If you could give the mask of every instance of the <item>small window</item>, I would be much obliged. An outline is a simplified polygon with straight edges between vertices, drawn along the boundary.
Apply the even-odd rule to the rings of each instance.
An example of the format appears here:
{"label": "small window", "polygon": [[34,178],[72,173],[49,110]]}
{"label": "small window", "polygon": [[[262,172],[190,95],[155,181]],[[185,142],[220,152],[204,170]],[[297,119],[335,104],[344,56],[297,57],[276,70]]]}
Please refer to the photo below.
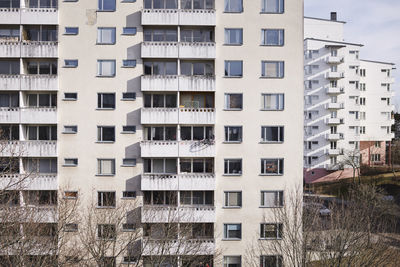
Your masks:
{"label": "small window", "polygon": [[261,191],[261,207],[272,208],[279,207],[283,207],[284,202],[283,195],[283,191]]}
{"label": "small window", "polygon": [[116,203],[116,196],[115,192],[98,192],[98,207],[115,207]]}
{"label": "small window", "polygon": [[77,199],[78,197],[78,192],[76,191],[64,191],[64,198],[71,199]]}
{"label": "small window", "polygon": [[79,94],[75,93],[64,93],[64,99],[62,100],[71,101],[76,101],[78,96],[77,95]]}
{"label": "small window", "polygon": [[262,29],[261,32],[261,45],[270,46],[283,46],[284,44],[284,30],[280,29]]}
{"label": "small window", "polygon": [[243,94],[236,94],[226,93],[225,96],[225,109],[228,110],[242,110],[243,108]]}
{"label": "small window", "polygon": [[224,162],[224,174],[227,175],[241,175],[242,173],[242,160],[240,159],[225,159]]}
{"label": "small window", "polygon": [[115,109],[115,93],[98,93],[98,103],[97,108],[100,109]]}
{"label": "small window", "polygon": [[284,11],[284,0],[262,0],[262,5],[261,12],[264,13],[283,13]]}
{"label": "small window", "polygon": [[116,72],[115,71],[115,60],[97,60],[97,76],[100,77],[114,77]]}
{"label": "small window", "polygon": [[225,142],[242,142],[242,127],[240,126],[225,126]]}
{"label": "small window", "polygon": [[260,267],[283,267],[283,257],[280,255],[262,255],[260,258]]}
{"label": "small window", "polygon": [[67,232],[77,232],[78,230],[78,224],[74,223],[68,223],[70,224],[65,224],[64,231]]}
{"label": "small window", "polygon": [[225,207],[230,207],[237,208],[242,206],[242,192],[225,192]]}
{"label": "small window", "polygon": [[78,67],[78,60],[64,60],[64,67],[67,68],[74,68]]}
{"label": "small window", "polygon": [[267,78],[283,78],[284,76],[284,62],[282,61],[262,61],[262,71],[261,76]]}
{"label": "small window", "polygon": [[114,28],[105,28],[101,27],[97,29],[97,44],[115,44],[116,40],[116,29]]}
{"label": "small window", "polygon": [[[105,239],[115,239],[116,237],[116,228],[114,224],[99,224],[98,227],[98,238]],[[107,266],[111,266],[109,265],[104,265]]]}
{"label": "small window", "polygon": [[228,13],[239,13],[243,12],[243,1],[241,0],[225,0],[225,5],[224,11]]}
{"label": "small window", "polygon": [[225,61],[225,77],[242,77],[243,73],[243,62],[241,61]]}
{"label": "small window", "polygon": [[279,223],[263,223],[261,224],[260,225],[260,238],[265,239],[281,239],[282,237],[282,231],[283,225]]}
{"label": "small window", "polygon": [[98,0],[98,11],[115,11],[116,9],[116,0]]}
{"label": "small window", "polygon": [[136,159],[134,158],[125,158],[124,157],[122,166],[131,167],[136,166]]}
{"label": "small window", "polygon": [[264,142],[283,142],[284,140],[284,127],[282,126],[262,126],[261,129],[261,141]]}
{"label": "small window", "polygon": [[136,93],[132,92],[126,92],[122,93],[122,100],[136,100]]}
{"label": "small window", "polygon": [[122,225],[122,230],[125,231],[134,231],[135,229],[135,225],[133,224],[127,223]]}
{"label": "small window", "polygon": [[67,166],[71,166],[73,167],[78,165],[78,159],[76,158],[65,158],[64,161],[64,166],[69,167]]}
{"label": "small window", "polygon": [[284,161],[283,159],[261,159],[261,174],[264,175],[283,175]]}
{"label": "small window", "polygon": [[241,29],[225,29],[225,44],[228,45],[242,45],[243,43],[243,30]]}
{"label": "small window", "polygon": [[136,126],[124,126],[122,127],[123,129],[123,131],[121,132],[126,133],[135,133],[136,131]]}
{"label": "small window", "polygon": [[78,35],[79,33],[79,28],[77,27],[65,27],[64,35]]}
{"label": "small window", "polygon": [[136,35],[137,32],[137,28],[135,27],[124,27],[123,29],[123,33],[121,34],[126,35]]}
{"label": "small window", "polygon": [[223,260],[224,266],[222,267],[241,267],[241,256],[224,256]]}
{"label": "small window", "polygon": [[283,110],[284,108],[284,94],[262,94],[262,105],[261,109],[264,110],[270,110],[268,111],[277,110]]}
{"label": "small window", "polygon": [[97,175],[111,176],[115,175],[115,159],[97,159],[98,170],[97,171]]}
{"label": "small window", "polygon": [[[123,263],[127,263],[128,264],[130,263],[134,263],[138,261],[138,259],[134,256],[124,256],[123,259]],[[135,0],[125,0],[122,2],[130,2],[135,1]]]}
{"label": "small window", "polygon": [[123,198],[136,198],[136,192],[134,191],[123,191]]}
{"label": "small window", "polygon": [[65,124],[63,132],[65,134],[73,134],[77,133],[77,131],[78,127],[76,125],[72,125],[66,126]]}
{"label": "small window", "polygon": [[122,62],[123,64],[121,65],[125,68],[132,68],[136,67],[136,60],[123,60]]}
{"label": "small window", "polygon": [[97,142],[114,142],[115,140],[115,127],[113,126],[98,126],[97,129]]}
{"label": "small window", "polygon": [[224,224],[224,239],[241,239],[241,224]]}

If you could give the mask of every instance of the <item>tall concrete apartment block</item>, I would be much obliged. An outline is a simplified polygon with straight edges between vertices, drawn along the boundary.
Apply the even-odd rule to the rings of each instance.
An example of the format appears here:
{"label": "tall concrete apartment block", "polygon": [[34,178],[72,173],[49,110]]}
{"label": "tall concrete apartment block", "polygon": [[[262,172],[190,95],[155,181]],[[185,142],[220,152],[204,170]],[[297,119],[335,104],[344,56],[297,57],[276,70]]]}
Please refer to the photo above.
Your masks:
{"label": "tall concrete apartment block", "polygon": [[[1,123],[16,144],[27,144],[27,158],[22,156],[20,172],[28,166],[36,166],[39,174],[30,190],[51,200],[36,205],[49,205],[57,189],[67,198],[79,198],[81,203],[95,202],[98,208],[111,208],[131,202],[140,204],[144,238],[151,238],[167,220],[172,211],[178,214],[176,223],[193,225],[193,239],[204,246],[204,254],[209,254],[209,259],[201,260],[206,266],[245,266],[246,247],[257,242],[275,242],[267,239],[279,239],[282,225],[273,219],[273,209],[285,205],[285,198],[302,183],[303,61],[303,1],[295,0],[92,0],[58,0],[43,0],[29,1],[9,0],[0,0],[0,23]],[[281,266],[285,259],[278,255],[258,255],[261,266]],[[120,255],[114,260],[118,264],[131,258]],[[175,255],[181,258],[180,266],[185,266],[184,255]],[[153,267],[145,260],[144,266]]]}
{"label": "tall concrete apartment block", "polygon": [[360,157],[360,163],[364,165],[382,165],[390,163],[390,142],[394,136],[391,132],[393,106],[390,100],[394,94],[392,86],[394,80],[391,75],[394,64],[359,59],[363,45],[345,42],[343,32],[345,22],[337,21],[336,13],[331,13],[331,20],[305,17],[305,31],[304,49],[305,63],[305,94],[304,125],[305,129],[304,144],[304,155],[305,177],[308,182],[327,175],[330,171],[349,166],[343,166],[344,160],[354,153]]}

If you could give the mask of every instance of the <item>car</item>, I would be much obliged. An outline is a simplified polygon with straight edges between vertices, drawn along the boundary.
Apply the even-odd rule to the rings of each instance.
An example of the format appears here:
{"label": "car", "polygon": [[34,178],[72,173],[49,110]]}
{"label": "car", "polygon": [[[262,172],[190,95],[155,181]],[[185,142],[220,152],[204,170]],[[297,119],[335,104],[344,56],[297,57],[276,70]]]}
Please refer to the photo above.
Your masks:
{"label": "car", "polygon": [[320,203],[312,202],[304,202],[303,205],[304,209],[310,211],[318,211],[321,217],[322,216],[328,216],[331,214],[331,210],[327,208],[327,207]]}

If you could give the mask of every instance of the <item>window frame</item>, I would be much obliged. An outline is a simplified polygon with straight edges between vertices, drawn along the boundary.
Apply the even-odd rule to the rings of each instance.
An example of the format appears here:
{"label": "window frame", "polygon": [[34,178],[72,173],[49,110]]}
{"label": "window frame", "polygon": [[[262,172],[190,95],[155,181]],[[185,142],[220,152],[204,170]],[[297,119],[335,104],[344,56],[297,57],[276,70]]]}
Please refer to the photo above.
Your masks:
{"label": "window frame", "polygon": [[[275,126],[261,126],[261,139],[260,143],[266,143],[264,144],[273,143],[284,143],[285,135],[285,130],[283,125]],[[266,139],[266,132],[268,128],[278,128],[278,139],[277,141],[271,140],[273,141],[267,140]],[[281,132],[283,132],[282,135],[282,140],[280,140],[281,138]],[[264,135],[264,140],[263,137],[263,133]]]}
{"label": "window frame", "polygon": [[[238,11],[233,11],[231,5],[232,5],[231,0],[225,0],[224,3],[224,11],[222,12],[227,13],[243,13],[244,11],[243,0],[237,0],[240,1],[241,6],[239,7]],[[229,4],[230,9],[228,10],[226,9]]]}
{"label": "window frame", "polygon": [[[78,158],[64,158],[64,162],[62,166],[65,167],[74,167],[78,166]],[[68,161],[72,161],[72,163],[65,163]]]}
{"label": "window frame", "polygon": [[[261,63],[261,77],[259,78],[268,79],[281,79],[285,78],[285,61],[269,60],[262,60]],[[276,70],[277,74],[277,76],[273,76],[267,75],[267,64],[275,64],[277,68]]]}
{"label": "window frame", "polygon": [[[114,191],[97,191],[97,208],[115,208],[116,206],[116,192]],[[113,199],[112,204],[114,205],[109,206],[105,206],[104,203],[106,201],[104,197],[105,194],[113,194]],[[99,205],[100,204],[102,205]]]}
{"label": "window frame", "polygon": [[[116,94],[112,92],[111,93],[105,92],[99,92],[101,93],[97,93],[97,110],[114,110],[116,107]],[[104,107],[104,95],[113,95],[114,100],[113,107]],[[100,100],[101,106],[99,108],[99,100]],[[100,99],[98,98],[100,97]]]}
{"label": "window frame", "polygon": [[[285,110],[285,94],[283,93],[261,93],[262,101],[261,111],[281,111]],[[269,108],[271,109],[266,108],[265,101],[265,97],[268,96],[274,96],[276,97],[278,101],[277,102],[279,107],[276,109]],[[281,106],[282,103],[282,108]]]}
{"label": "window frame", "polygon": [[[264,28],[262,29],[261,30],[261,46],[265,46],[272,47],[274,46],[279,47],[283,47],[285,44],[285,30],[283,29],[276,29],[268,28]],[[268,44],[268,31],[277,31],[278,33],[278,43],[276,44]],[[263,41],[264,39],[264,43]]]}
{"label": "window frame", "polygon": [[[77,134],[78,130],[78,126],[76,125],[64,125],[63,128],[63,132],[61,133],[66,134]],[[72,129],[73,130],[69,131],[66,130],[69,126],[71,130]]]}
{"label": "window frame", "polygon": [[[103,78],[112,78],[116,76],[116,60],[114,59],[98,59],[97,62],[97,70],[96,77]],[[114,73],[110,74],[106,75],[107,74],[103,74],[103,68],[102,63],[112,63],[112,72]]]}
{"label": "window frame", "polygon": [[[280,176],[284,175],[284,158],[261,158],[261,167],[260,176]],[[277,163],[276,165],[277,167],[277,172],[275,173],[269,173],[265,171],[269,168],[267,168],[266,163],[268,161],[275,161],[276,159]],[[282,166],[282,173],[280,173],[280,170]],[[264,168],[264,174],[262,171]]]}
{"label": "window frame", "polygon": [[[242,224],[240,223],[224,223],[223,226],[223,240],[230,240],[237,241],[242,240]],[[239,237],[230,237],[229,232],[234,230],[228,230],[229,226],[239,226],[239,230],[236,231],[240,231],[239,235],[241,236]]]}
{"label": "window frame", "polygon": [[[260,224],[260,232],[259,239],[262,240],[281,240],[283,237],[283,223],[277,223],[263,222],[261,223]],[[275,236],[273,237],[267,237],[266,232],[267,232],[265,228],[267,226],[274,226],[275,229],[274,230]]]}
{"label": "window frame", "polygon": [[[123,158],[121,167],[135,167],[137,163],[137,159],[135,158]],[[126,161],[132,161],[135,162],[131,164],[127,164]]]}
{"label": "window frame", "polygon": [[[114,27],[97,27],[97,34],[96,45],[112,45],[116,44],[116,28]],[[112,30],[111,37],[111,41],[109,42],[105,42],[98,39],[103,39],[102,36],[103,36],[102,31],[103,30]]]}
{"label": "window frame", "polygon": [[[131,36],[133,36],[137,34],[137,27],[123,27],[122,31],[122,35]],[[132,30],[134,29],[134,33],[130,33],[127,31]]]}
{"label": "window frame", "polygon": [[[116,0],[98,0],[97,11],[98,12],[112,12],[116,11]],[[115,6],[111,9],[105,9],[104,6],[104,2],[106,1],[112,1],[114,5]]]}
{"label": "window frame", "polygon": [[[283,267],[283,259],[282,255],[261,255],[260,258],[260,267]],[[266,260],[267,257],[274,257],[275,259],[276,265],[274,266],[267,266],[266,263],[267,263]]]}
{"label": "window frame", "polygon": [[269,11],[266,10],[267,5],[267,1],[271,1],[269,0],[261,0],[261,14],[284,14],[285,12],[285,0],[276,0],[278,3],[278,11],[275,12]]}
{"label": "window frame", "polygon": [[64,59],[63,69],[64,68],[77,68],[79,64],[79,63],[78,59]]}
{"label": "window frame", "polygon": [[[243,61],[241,60],[225,60],[224,63],[224,78],[242,78],[243,76]],[[240,62],[241,68],[241,74],[239,75],[232,75],[230,74],[231,64],[233,63],[237,63]]]}
{"label": "window frame", "polygon": [[[261,193],[260,204],[260,208],[281,208],[285,205],[284,196],[284,191],[282,190],[261,190],[260,193]],[[274,202],[275,202],[279,205],[275,205],[271,206],[267,205],[266,200],[267,199],[265,194],[269,194],[267,193],[274,193]]]}
{"label": "window frame", "polygon": [[[123,60],[122,61],[122,68],[134,68],[137,66],[137,62],[136,59],[125,59]],[[133,63],[135,64],[125,64],[129,62]]]}
{"label": "window frame", "polygon": [[[226,144],[233,143],[242,143],[243,141],[243,126],[224,126],[224,143],[228,143]],[[238,134],[239,136],[239,140],[233,140],[235,141],[227,140],[227,135],[229,140],[230,138],[229,139],[230,132],[228,131],[235,128],[238,128],[239,132]]]}
{"label": "window frame", "polygon": [[79,27],[64,27],[64,31],[63,35],[78,35],[79,33]]}
{"label": "window frame", "polygon": [[[243,28],[224,28],[224,45],[229,46],[239,46],[243,45]],[[237,43],[232,43],[230,42],[232,31],[239,31],[239,42]],[[227,40],[227,33],[229,33],[228,36],[229,34],[228,39],[230,40]]]}
{"label": "window frame", "polygon": [[[115,126],[110,126],[98,125],[97,128],[97,139],[96,143],[114,143],[116,139],[116,135]],[[114,135],[112,139],[114,140],[104,140],[104,128],[113,129],[113,135]]]}
{"label": "window frame", "polygon": [[[242,158],[226,158],[228,159],[224,159],[224,176],[242,176],[243,174],[243,162]],[[230,161],[240,161],[240,163],[241,169],[239,173],[229,173],[229,167]],[[226,163],[227,164],[228,164],[226,169],[228,170],[228,173],[225,172]]]}
{"label": "window frame", "polygon": [[[64,96],[62,100],[65,101],[77,101],[78,99],[78,93],[76,92],[64,92]],[[68,98],[67,99],[66,94],[74,94],[77,96],[73,98],[74,97],[70,97]]]}
{"label": "window frame", "polygon": [[[239,111],[243,110],[243,93],[225,93],[224,96],[224,110],[229,111]],[[240,95],[241,97],[241,108],[230,108],[229,106],[231,102],[230,99],[230,95]]]}
{"label": "window frame", "polygon": [[[115,176],[116,174],[116,162],[114,158],[97,158],[97,171],[96,176]],[[104,170],[102,170],[102,162],[109,161],[111,164],[111,172],[109,173],[104,173]]]}
{"label": "window frame", "polygon": [[[243,202],[242,191],[224,191],[224,204],[223,208],[232,208],[230,209],[238,208],[242,208]],[[228,194],[235,193],[239,194],[239,205],[229,205],[230,199]]]}

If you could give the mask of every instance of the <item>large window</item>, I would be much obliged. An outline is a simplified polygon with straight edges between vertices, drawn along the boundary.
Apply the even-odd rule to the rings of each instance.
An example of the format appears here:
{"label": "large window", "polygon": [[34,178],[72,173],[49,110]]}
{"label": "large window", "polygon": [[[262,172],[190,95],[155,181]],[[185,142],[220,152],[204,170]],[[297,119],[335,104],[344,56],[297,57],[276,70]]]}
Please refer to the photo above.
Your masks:
{"label": "large window", "polygon": [[283,191],[261,191],[261,207],[271,208],[278,207],[282,207],[284,203],[283,195]]}
{"label": "large window", "polygon": [[260,267],[283,267],[283,257],[279,255],[262,255],[260,258]]}
{"label": "large window", "polygon": [[212,62],[181,62],[180,67],[181,65],[181,75],[194,76],[210,76],[214,75],[214,66]]}
{"label": "large window", "polygon": [[115,107],[115,93],[98,93],[98,97],[97,106],[98,109],[114,109]]}
{"label": "large window", "polygon": [[19,8],[20,6],[20,0],[4,0],[0,1],[0,8]]}
{"label": "large window", "polygon": [[19,126],[17,125],[1,125],[0,128],[0,140],[19,140]]}
{"label": "large window", "polygon": [[241,29],[225,29],[225,44],[232,45],[239,45],[243,44],[243,30]]}
{"label": "large window", "polygon": [[43,42],[50,41],[56,41],[58,40],[57,35],[57,27],[55,26],[39,25],[30,25],[25,27],[24,28],[23,34],[24,38],[23,39],[27,41],[45,41]]}
{"label": "large window", "polygon": [[241,61],[225,61],[225,69],[224,73],[225,77],[242,77],[243,75],[243,62]]}
{"label": "large window", "polygon": [[97,76],[106,77],[111,77],[115,76],[115,60],[97,60]]}
{"label": "large window", "polygon": [[56,107],[57,105],[57,94],[28,94],[27,97],[27,103],[29,107]]}
{"label": "large window", "polygon": [[205,140],[214,140],[213,127],[209,126],[181,126],[181,140],[185,140],[189,141],[192,140],[196,141]]}
{"label": "large window", "polygon": [[282,61],[262,61],[262,74],[261,72],[262,77],[271,78],[283,78],[284,76],[284,62]]}
{"label": "large window", "polygon": [[150,141],[150,140],[157,141],[176,141],[177,139],[177,135],[176,137],[177,132],[177,128],[176,126],[168,127],[160,126],[158,127],[145,127],[144,130],[144,139]]}
{"label": "large window", "polygon": [[175,29],[145,29],[144,32],[144,41],[149,42],[176,42],[178,41],[177,30]]}
{"label": "large window", "polygon": [[241,224],[224,224],[224,239],[241,239]]}
{"label": "large window", "polygon": [[241,0],[225,0],[225,7],[224,11],[230,13],[238,13],[243,12],[243,1]]}
{"label": "large window", "polygon": [[282,231],[283,225],[280,223],[263,223],[261,224],[260,225],[260,238],[267,239],[281,239],[282,237]]}
{"label": "large window", "polygon": [[214,0],[181,0],[181,8],[184,9],[213,9],[214,7]]}
{"label": "large window", "polygon": [[224,174],[227,175],[241,175],[242,173],[242,159],[225,159],[224,162]]}
{"label": "large window", "polygon": [[147,9],[177,9],[178,6],[177,3],[178,0],[144,0],[144,8]]}
{"label": "large window", "polygon": [[19,94],[17,93],[0,93],[0,107],[19,107]]}
{"label": "large window", "polygon": [[261,11],[265,13],[283,13],[284,11],[284,0],[261,0],[262,4],[262,9]]}
{"label": "large window", "polygon": [[27,126],[26,129],[26,136],[28,140],[57,140],[57,126]]}
{"label": "large window", "polygon": [[144,159],[144,171],[145,173],[164,174],[176,174],[177,172],[177,164],[176,159]]}
{"label": "large window", "polygon": [[115,28],[111,28],[99,27],[97,30],[97,44],[115,44],[116,38],[116,30]]}
{"label": "large window", "polygon": [[177,193],[174,191],[145,191],[144,194],[144,204],[147,205],[177,205]]}
{"label": "large window", "polygon": [[180,161],[180,173],[212,173],[214,172],[213,165],[213,159],[188,159],[182,158]]}
{"label": "large window", "polygon": [[225,142],[242,142],[242,126],[225,126]]}
{"label": "large window", "polygon": [[52,174],[57,173],[57,159],[49,158],[43,158],[41,159],[28,159],[24,161],[24,168],[27,173],[37,173],[35,172],[41,173],[45,173]]}
{"label": "large window", "polygon": [[144,62],[144,74],[147,75],[177,75],[177,62]]}
{"label": "large window", "polygon": [[[57,61],[42,61],[38,62],[34,61],[30,61],[28,62],[27,63],[27,68],[28,74],[37,75],[37,74],[42,75],[56,75],[57,73]],[[79,61],[75,60],[64,60],[64,63],[65,67],[77,67]]]}
{"label": "large window", "polygon": [[29,8],[57,8],[58,1],[56,0],[29,0]]}
{"label": "large window", "polygon": [[116,9],[116,0],[98,0],[98,11],[115,11]]}
{"label": "large window", "polygon": [[225,109],[228,110],[242,110],[243,108],[243,94],[226,93],[225,96]]}
{"label": "large window", "polygon": [[224,256],[223,260],[224,266],[222,267],[241,267],[241,256]]}
{"label": "large window", "polygon": [[226,207],[233,208],[237,208],[242,206],[242,192],[239,192],[231,191],[229,192],[224,192],[224,206]]}
{"label": "large window", "polygon": [[199,29],[185,29],[185,28],[181,30],[181,37],[180,41],[183,42],[187,42],[191,43],[198,42],[213,42],[214,40],[214,33],[213,29],[209,28],[210,29],[205,28]]}
{"label": "large window", "polygon": [[177,106],[177,95],[175,94],[145,94],[144,97],[144,107],[147,108],[176,108]]}
{"label": "large window", "polygon": [[284,108],[284,94],[262,94],[262,107],[261,105],[262,110],[283,110]]}
{"label": "large window", "polygon": [[0,60],[0,74],[9,75],[21,74],[20,73],[20,61],[18,60]]}
{"label": "large window", "polygon": [[97,159],[98,170],[97,171],[97,175],[115,175],[115,159]]}
{"label": "large window", "polygon": [[262,126],[261,129],[261,138],[262,142],[283,142],[284,140],[284,127],[282,126]]}
{"label": "large window", "polygon": [[113,126],[97,126],[97,141],[100,142],[114,142],[115,140],[115,127]]}
{"label": "large window", "polygon": [[214,201],[213,200],[214,196],[214,192],[212,191],[180,191],[180,204],[183,205],[213,205]]}
{"label": "large window", "polygon": [[284,30],[280,29],[262,29],[261,32],[261,43],[262,45],[271,46],[283,46],[284,44]]}
{"label": "large window", "polygon": [[116,205],[116,193],[114,192],[98,192],[98,207],[115,207]]}
{"label": "large window", "polygon": [[284,160],[282,159],[261,159],[261,174],[264,175],[282,175],[284,170]]}

